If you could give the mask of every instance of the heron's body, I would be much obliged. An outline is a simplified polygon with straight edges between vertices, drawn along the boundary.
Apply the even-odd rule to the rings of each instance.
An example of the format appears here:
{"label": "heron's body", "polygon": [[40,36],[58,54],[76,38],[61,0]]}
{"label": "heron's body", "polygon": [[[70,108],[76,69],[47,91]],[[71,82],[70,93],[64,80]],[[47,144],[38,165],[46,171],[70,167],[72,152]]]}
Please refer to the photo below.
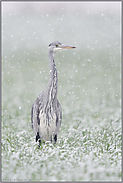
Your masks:
{"label": "heron's body", "polygon": [[[57,98],[57,93],[58,79],[56,65],[55,67],[54,55],[57,50],[62,49],[62,44],[57,41],[58,42],[54,42],[49,45],[49,61],[50,73],[50,77],[49,82],[45,90],[40,93],[38,97],[34,103],[32,107],[31,116],[32,126],[34,133],[36,136],[36,142],[39,138],[39,145],[41,142],[41,140],[46,141],[52,141],[53,138],[55,143],[56,143],[58,134],[60,129],[62,117],[62,113],[61,106]],[[74,47],[68,47],[71,48],[76,48]],[[69,46],[64,47],[65,48]]]}

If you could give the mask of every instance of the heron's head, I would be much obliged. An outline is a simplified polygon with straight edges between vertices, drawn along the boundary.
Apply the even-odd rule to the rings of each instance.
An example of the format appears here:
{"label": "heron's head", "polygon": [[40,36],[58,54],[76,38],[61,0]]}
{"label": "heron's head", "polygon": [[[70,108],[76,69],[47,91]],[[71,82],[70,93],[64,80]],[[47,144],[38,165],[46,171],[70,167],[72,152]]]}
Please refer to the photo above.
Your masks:
{"label": "heron's head", "polygon": [[54,41],[56,42],[51,42],[53,43],[49,44],[49,51],[52,52],[56,53],[57,51],[67,49],[72,49],[77,47],[69,46],[65,45],[60,43],[59,41]]}

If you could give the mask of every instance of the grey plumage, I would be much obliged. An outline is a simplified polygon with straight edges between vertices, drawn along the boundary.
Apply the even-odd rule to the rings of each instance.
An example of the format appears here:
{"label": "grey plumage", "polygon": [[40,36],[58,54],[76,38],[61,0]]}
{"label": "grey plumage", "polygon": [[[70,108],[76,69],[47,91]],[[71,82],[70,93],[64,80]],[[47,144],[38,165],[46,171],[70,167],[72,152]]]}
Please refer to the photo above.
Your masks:
{"label": "grey plumage", "polygon": [[74,47],[64,45],[57,41],[53,42],[54,43],[49,44],[49,61],[50,73],[50,77],[49,82],[45,90],[40,93],[38,97],[35,101],[33,105],[32,104],[31,117],[32,126],[35,136],[36,134],[36,143],[39,139],[39,147],[41,143],[41,140],[46,141],[52,141],[52,139],[54,139],[54,143],[56,143],[58,134],[60,129],[62,117],[62,111],[61,106],[57,98],[57,94],[58,78],[57,71],[54,59],[54,54],[59,50],[65,49],[76,48]]}

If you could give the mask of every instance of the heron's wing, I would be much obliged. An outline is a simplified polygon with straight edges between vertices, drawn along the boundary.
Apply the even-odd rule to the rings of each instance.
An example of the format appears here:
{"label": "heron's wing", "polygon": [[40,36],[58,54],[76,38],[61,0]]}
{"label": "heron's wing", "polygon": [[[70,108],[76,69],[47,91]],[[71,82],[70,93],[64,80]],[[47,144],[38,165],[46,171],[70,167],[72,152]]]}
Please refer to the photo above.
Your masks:
{"label": "heron's wing", "polygon": [[57,102],[59,113],[59,119],[60,125],[61,127],[62,115],[62,109],[60,104],[59,101]]}
{"label": "heron's wing", "polygon": [[55,134],[58,134],[60,129],[62,118],[62,109],[60,104],[58,100],[57,101],[57,110],[56,115],[57,113],[56,117],[57,115],[56,120],[56,129]]}
{"label": "heron's wing", "polygon": [[35,136],[36,134],[36,139],[39,140],[37,138],[40,138],[39,133],[39,127],[40,123],[39,114],[43,104],[43,95],[44,91],[42,91],[39,95],[38,97],[32,106],[31,114],[31,118],[32,126]]}

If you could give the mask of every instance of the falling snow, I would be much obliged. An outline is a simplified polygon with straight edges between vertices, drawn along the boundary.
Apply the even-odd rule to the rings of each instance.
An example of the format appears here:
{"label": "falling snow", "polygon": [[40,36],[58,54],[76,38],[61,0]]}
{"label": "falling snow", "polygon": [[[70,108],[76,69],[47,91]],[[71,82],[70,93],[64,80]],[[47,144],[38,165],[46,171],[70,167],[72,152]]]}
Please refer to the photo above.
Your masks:
{"label": "falling snow", "polygon": [[[121,181],[121,162],[122,158],[121,143],[121,84],[121,46],[120,42],[121,36],[121,17],[120,2],[99,3],[63,2],[20,2],[3,2],[2,5],[2,140],[1,145],[2,167],[2,180],[7,181],[58,181]],[[58,142],[55,146],[51,143],[44,143],[41,149],[37,148],[31,125],[31,109],[33,101],[41,91],[45,89],[49,80],[48,45],[52,42],[57,40],[65,44],[76,46],[76,50],[69,50],[56,53],[55,58],[56,65],[58,72],[58,98],[62,106],[63,116]]]}

